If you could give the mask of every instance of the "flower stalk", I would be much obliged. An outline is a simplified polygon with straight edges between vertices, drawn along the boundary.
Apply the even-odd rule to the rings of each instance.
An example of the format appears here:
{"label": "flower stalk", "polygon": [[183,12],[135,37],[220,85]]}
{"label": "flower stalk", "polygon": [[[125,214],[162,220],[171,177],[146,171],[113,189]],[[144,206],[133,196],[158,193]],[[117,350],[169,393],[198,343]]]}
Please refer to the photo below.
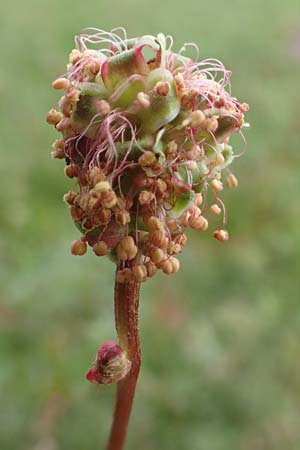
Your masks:
{"label": "flower stalk", "polygon": [[117,383],[117,388],[116,401],[113,422],[109,439],[107,450],[121,450],[124,444],[129,420],[134,398],[136,386],[140,368],[141,358],[140,346],[138,328],[138,314],[140,283],[135,282],[129,283],[120,283],[116,281],[115,286],[115,315],[116,327],[119,339],[120,346],[126,351],[128,359],[131,363],[131,369],[127,376]]}

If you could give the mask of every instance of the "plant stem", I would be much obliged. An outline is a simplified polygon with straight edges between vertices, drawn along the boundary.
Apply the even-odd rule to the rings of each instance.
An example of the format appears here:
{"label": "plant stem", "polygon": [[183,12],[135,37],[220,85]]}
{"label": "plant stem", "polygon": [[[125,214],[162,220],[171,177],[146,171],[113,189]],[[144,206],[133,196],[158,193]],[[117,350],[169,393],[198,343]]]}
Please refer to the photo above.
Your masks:
{"label": "plant stem", "polygon": [[107,450],[122,450],[124,446],[128,424],[132,407],[141,361],[141,357],[138,330],[138,312],[140,284],[135,282],[129,283],[119,283],[115,281],[115,320],[120,346],[127,352],[127,356],[131,363],[131,369],[128,375],[122,380],[118,382],[117,389],[114,416],[107,448]]}

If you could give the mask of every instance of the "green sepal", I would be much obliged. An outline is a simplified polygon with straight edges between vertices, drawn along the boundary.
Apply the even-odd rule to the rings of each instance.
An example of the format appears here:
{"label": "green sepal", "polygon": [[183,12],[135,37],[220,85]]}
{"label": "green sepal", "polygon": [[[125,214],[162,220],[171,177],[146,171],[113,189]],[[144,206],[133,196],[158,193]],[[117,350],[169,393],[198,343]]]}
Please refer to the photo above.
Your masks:
{"label": "green sepal", "polygon": [[[179,196],[178,195],[175,199],[174,205],[173,203],[172,208],[168,213],[170,218],[176,219],[180,217],[184,212],[187,209],[193,206],[195,198],[195,192],[192,190],[188,191],[187,191]],[[166,206],[168,210],[168,205],[166,205]]]}
{"label": "green sepal", "polygon": [[125,80],[117,89],[110,98],[110,102],[114,108],[120,108],[125,109],[135,100],[138,93],[145,91],[145,83],[144,78],[140,75],[135,74],[130,77],[130,78]]}
{"label": "green sepal", "polygon": [[144,75],[144,76],[148,75],[150,69],[141,52],[141,48],[127,50],[108,59],[102,66],[101,73],[103,81],[106,87],[111,91],[112,91],[125,80],[132,75],[137,74]]}

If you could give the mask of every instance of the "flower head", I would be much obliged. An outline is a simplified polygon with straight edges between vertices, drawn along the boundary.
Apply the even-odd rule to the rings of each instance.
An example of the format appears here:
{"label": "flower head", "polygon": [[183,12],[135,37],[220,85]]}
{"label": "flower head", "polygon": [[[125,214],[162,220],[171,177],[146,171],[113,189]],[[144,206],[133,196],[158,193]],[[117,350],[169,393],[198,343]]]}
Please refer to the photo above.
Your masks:
{"label": "flower head", "polygon": [[[59,102],[59,111],[51,108],[46,120],[62,133],[62,139],[54,141],[53,157],[66,160],[65,175],[76,180],[76,189],[65,196],[72,218],[82,234],[82,239],[72,243],[72,254],[83,255],[88,243],[97,256],[109,255],[118,265],[118,278],[119,282],[143,281],[154,275],[157,269],[169,274],[179,271],[178,255],[186,243],[185,231],[189,227],[202,232],[209,228],[208,214],[223,215],[222,228],[226,220],[225,207],[219,196],[223,189],[222,176],[225,171],[228,187],[237,187],[237,178],[227,170],[235,156],[229,141],[230,135],[241,131],[248,105],[239,103],[228,91],[230,75],[221,62],[211,59],[199,61],[183,56],[184,47],[177,53],[172,50],[172,38],[160,34],[156,37],[147,35],[133,39],[121,38],[117,33],[91,29],[75,38],[76,48],[71,52],[66,74],[53,82],[53,87],[65,91]],[[228,240],[228,233],[221,239],[218,229],[213,235],[220,240]]]}

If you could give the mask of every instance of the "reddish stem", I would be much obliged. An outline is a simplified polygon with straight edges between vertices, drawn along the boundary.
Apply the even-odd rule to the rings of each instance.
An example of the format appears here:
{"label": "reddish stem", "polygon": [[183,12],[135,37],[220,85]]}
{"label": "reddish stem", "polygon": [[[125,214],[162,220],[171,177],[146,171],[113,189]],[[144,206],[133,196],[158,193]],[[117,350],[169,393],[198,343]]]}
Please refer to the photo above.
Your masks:
{"label": "reddish stem", "polygon": [[115,317],[116,327],[119,338],[120,346],[127,352],[127,356],[132,365],[129,374],[122,380],[117,383],[117,390],[114,417],[110,434],[107,450],[122,450],[124,446],[128,424],[132,407],[141,361],[141,357],[138,330],[138,313],[140,284],[135,282],[131,283],[122,283],[115,282]]}

